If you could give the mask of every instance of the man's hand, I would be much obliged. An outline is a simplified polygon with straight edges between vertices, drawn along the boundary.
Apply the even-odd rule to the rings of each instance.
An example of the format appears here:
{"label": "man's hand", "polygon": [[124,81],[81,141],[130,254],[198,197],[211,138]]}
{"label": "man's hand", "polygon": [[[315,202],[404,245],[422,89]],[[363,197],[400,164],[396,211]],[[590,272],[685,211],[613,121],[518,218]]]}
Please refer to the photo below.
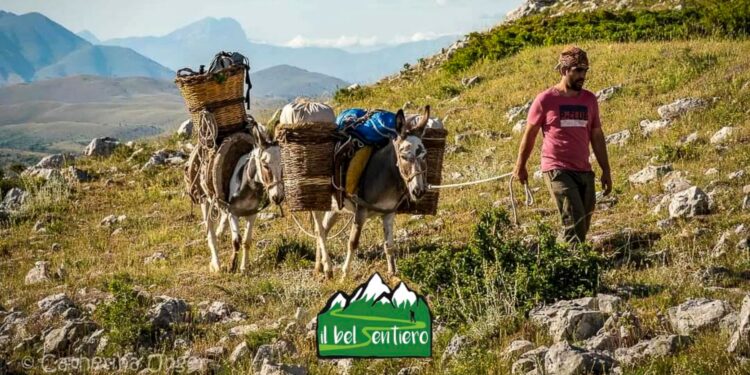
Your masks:
{"label": "man's hand", "polygon": [[522,184],[527,184],[528,180],[528,173],[525,165],[517,165],[513,172],[514,178],[515,178]]}
{"label": "man's hand", "polygon": [[609,195],[612,189],[612,180],[610,172],[603,172],[601,178],[601,182],[603,191],[603,195],[605,196]]}

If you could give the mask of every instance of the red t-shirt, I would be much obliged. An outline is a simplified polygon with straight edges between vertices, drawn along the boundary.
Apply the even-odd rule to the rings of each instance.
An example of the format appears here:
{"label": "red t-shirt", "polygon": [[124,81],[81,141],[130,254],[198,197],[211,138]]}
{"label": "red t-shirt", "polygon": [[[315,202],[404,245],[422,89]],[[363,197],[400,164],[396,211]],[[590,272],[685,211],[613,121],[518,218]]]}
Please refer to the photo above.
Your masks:
{"label": "red t-shirt", "polygon": [[558,169],[587,172],[592,171],[589,159],[590,152],[589,148],[592,129],[601,127],[597,98],[591,91],[583,90],[575,97],[563,97],[556,88],[553,87],[539,94],[535,99],[529,111],[527,123],[541,126],[543,133],[543,140],[541,158],[541,170],[545,172]]}

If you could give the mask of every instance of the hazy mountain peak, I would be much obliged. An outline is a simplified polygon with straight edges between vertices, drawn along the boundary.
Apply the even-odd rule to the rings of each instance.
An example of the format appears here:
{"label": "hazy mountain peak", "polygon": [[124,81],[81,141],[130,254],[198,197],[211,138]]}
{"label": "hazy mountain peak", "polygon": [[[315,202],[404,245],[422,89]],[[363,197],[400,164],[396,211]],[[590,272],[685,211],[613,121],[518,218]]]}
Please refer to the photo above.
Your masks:
{"label": "hazy mountain peak", "polygon": [[82,38],[92,44],[100,44],[101,42],[93,33],[88,30],[83,30],[76,34],[76,35]]}
{"label": "hazy mountain peak", "polygon": [[166,36],[178,40],[190,40],[194,39],[205,40],[220,40],[224,39],[235,40],[241,40],[244,44],[246,41],[246,35],[239,22],[232,18],[227,17],[223,18],[206,17],[176,30]]}

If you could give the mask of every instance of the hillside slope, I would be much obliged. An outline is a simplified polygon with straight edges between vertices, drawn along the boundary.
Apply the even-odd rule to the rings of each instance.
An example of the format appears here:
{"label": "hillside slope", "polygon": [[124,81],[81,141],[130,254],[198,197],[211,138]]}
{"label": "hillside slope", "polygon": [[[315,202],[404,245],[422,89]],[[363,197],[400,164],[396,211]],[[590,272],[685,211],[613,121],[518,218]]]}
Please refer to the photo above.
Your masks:
{"label": "hillside slope", "polygon": [[[750,52],[750,41],[697,41],[612,44],[608,43],[580,43],[590,54],[592,69],[586,87],[594,91],[621,84],[623,89],[600,105],[606,134],[629,130],[632,135],[622,146],[609,145],[615,187],[612,201],[600,204],[594,217],[592,235],[624,233],[628,239],[655,233],[661,238],[644,246],[625,245],[628,258],[606,266],[599,290],[620,294],[631,312],[639,317],[644,339],[674,332],[664,320],[668,309],[694,297],[720,298],[738,309],[749,288],[747,251],[734,246],[749,236],[750,211],[742,208],[743,186],[750,184],[750,69],[746,57]],[[302,328],[337,290],[351,290],[375,271],[385,274],[386,264],[379,245],[383,233],[377,220],[367,224],[350,278],[346,282],[316,280],[312,268],[314,243],[297,231],[290,217],[261,220],[254,233],[251,268],[247,276],[208,273],[209,255],[198,211],[183,194],[182,168],[170,167],[137,172],[153,150],[182,148],[180,141],[164,139],[134,146],[145,150],[129,161],[133,149],[122,148],[110,159],[79,159],[75,165],[96,175],[95,181],[73,186],[68,194],[29,187],[38,198],[31,201],[0,239],[0,293],[9,299],[1,304],[31,313],[53,285],[82,305],[117,279],[153,294],[184,298],[197,314],[200,301],[225,301],[248,316],[244,323],[218,324],[196,322],[178,326],[176,334],[187,339],[194,354],[219,345],[231,351],[244,338],[234,336],[219,341],[231,326],[254,323],[258,329],[243,336],[250,343],[268,343],[276,338],[290,341],[298,350],[284,359],[305,366],[312,373],[331,373],[337,366],[317,359],[315,348]],[[398,108],[407,102],[433,105],[435,115],[443,117],[451,135],[443,173],[447,182],[471,180],[510,172],[520,139],[504,115],[509,108],[524,104],[558,79],[552,69],[561,46],[530,48],[508,59],[478,63],[457,76],[438,70],[415,81],[402,81],[367,88],[366,97],[337,104],[339,110],[349,106]],[[447,324],[435,333],[435,360],[354,360],[352,371],[394,373],[404,367],[419,366],[426,373],[509,373],[513,362],[501,352],[513,339],[529,339],[536,345],[551,345],[549,332],[513,315],[501,293],[456,301],[428,294],[432,309],[449,304],[461,305],[468,317],[458,325],[448,316],[436,316],[436,322]],[[400,264],[439,248],[468,243],[479,213],[496,206],[509,208],[507,184],[502,182],[444,192],[437,217],[398,217],[396,226]],[[725,352],[731,331],[718,329],[692,335],[694,342],[671,357],[655,358],[624,369],[625,374],[672,373],[740,374],[750,368]],[[712,196],[714,205],[710,215],[660,223],[668,214],[652,212],[665,193],[660,180],[637,186],[628,182],[628,177],[650,164],[667,164]],[[685,115],[666,128],[643,137],[639,125],[642,120],[659,118],[657,107],[685,97],[705,98],[711,106]],[[531,180],[538,206],[520,210],[522,228],[506,228],[512,236],[532,235],[537,222],[557,227],[558,221],[541,180]],[[67,275],[60,280],[22,287],[26,273],[40,260],[49,261],[52,268],[65,267]],[[462,349],[466,354],[447,361],[441,354],[455,333],[471,336],[472,344]],[[736,131],[722,146],[709,142],[714,132],[731,125]],[[335,264],[342,264],[346,239],[330,240]],[[697,141],[677,152],[669,152],[680,138],[697,131]],[[726,236],[724,253],[714,253],[715,244],[724,233],[733,232],[743,223],[744,231]],[[221,358],[217,363],[241,371],[249,371],[251,359],[232,364]],[[98,224],[110,214],[127,216],[113,227]],[[480,84],[466,88],[460,81],[468,76],[481,76]],[[230,243],[226,235],[221,242],[223,262],[228,260]],[[409,286],[425,293],[422,279],[409,279]],[[701,277],[712,269],[725,269],[716,279]],[[172,349],[171,343],[160,352],[179,355],[184,349]],[[158,251],[166,260],[143,263]],[[530,172],[539,164],[537,148],[530,163]],[[95,314],[98,323],[113,328],[113,323]],[[122,329],[136,329],[142,321],[134,320]],[[33,230],[37,219],[47,229],[43,232]],[[297,322],[291,314],[299,307],[301,316]],[[133,302],[137,312],[149,307]],[[283,329],[290,320],[298,325]],[[61,250],[50,250],[55,242]]]}

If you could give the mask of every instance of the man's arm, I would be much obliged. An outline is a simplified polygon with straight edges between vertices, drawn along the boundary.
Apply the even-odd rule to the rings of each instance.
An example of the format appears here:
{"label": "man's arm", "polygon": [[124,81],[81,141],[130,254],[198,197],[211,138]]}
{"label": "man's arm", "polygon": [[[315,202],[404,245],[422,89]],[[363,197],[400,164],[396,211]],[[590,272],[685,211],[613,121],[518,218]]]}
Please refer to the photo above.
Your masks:
{"label": "man's arm", "polygon": [[540,129],[539,125],[532,123],[527,123],[520,143],[516,165],[514,171],[514,175],[522,184],[526,184],[528,180],[528,173],[526,168],[526,164],[533,150],[536,138]]}
{"label": "man's arm", "polygon": [[601,181],[605,196],[611,192],[612,188],[612,182],[605,138],[603,131],[601,127],[598,127],[591,130],[591,140],[592,148],[602,172]]}

